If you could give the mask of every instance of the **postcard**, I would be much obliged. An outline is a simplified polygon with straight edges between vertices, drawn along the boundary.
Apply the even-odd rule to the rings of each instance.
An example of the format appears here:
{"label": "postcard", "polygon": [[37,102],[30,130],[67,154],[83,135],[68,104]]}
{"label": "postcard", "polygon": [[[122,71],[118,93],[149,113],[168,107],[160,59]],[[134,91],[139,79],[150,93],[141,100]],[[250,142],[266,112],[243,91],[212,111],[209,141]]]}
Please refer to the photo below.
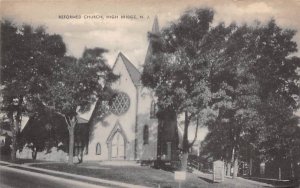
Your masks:
{"label": "postcard", "polygon": [[0,187],[195,187],[248,187],[299,186],[300,172],[300,95],[300,21],[300,0],[254,0],[187,0],[183,1],[127,0],[42,0],[1,0],[1,72],[0,181]]}

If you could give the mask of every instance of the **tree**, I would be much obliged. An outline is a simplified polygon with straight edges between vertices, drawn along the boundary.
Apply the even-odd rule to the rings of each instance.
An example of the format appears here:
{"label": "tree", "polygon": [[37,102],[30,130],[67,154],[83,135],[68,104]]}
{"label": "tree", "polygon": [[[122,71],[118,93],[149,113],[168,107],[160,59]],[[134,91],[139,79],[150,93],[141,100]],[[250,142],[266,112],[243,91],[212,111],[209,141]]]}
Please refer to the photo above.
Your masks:
{"label": "tree", "polygon": [[[225,28],[223,23],[214,28],[210,26],[213,20],[214,11],[207,9],[194,9],[184,13],[177,22],[168,27],[163,30],[161,35],[154,34],[150,34],[150,38],[152,46],[152,56],[144,66],[142,77],[142,81],[144,85],[155,90],[155,93],[158,98],[158,105],[161,110],[173,111],[177,116],[184,115],[184,128],[182,148],[183,154],[182,165],[182,169],[186,170],[187,162],[188,152],[194,141],[190,143],[188,137],[188,128],[192,122],[199,122],[199,118],[204,122],[209,121],[217,115],[216,107],[223,104],[218,103],[225,97],[222,87],[215,87],[211,80],[215,79],[218,72],[220,59],[211,59],[216,54],[221,52],[222,44],[232,27]],[[211,45],[212,37],[217,34],[220,34],[214,42],[215,45]],[[200,123],[196,123],[198,127]]]}
{"label": "tree", "polygon": [[226,101],[230,104],[219,110],[219,118],[227,120],[227,122],[222,124],[227,126],[228,130],[227,131],[229,142],[228,141],[230,151],[226,152],[231,154],[231,162],[233,166],[233,178],[237,177],[238,169],[238,163],[240,156],[241,149],[251,140],[247,140],[250,134],[262,123],[262,119],[257,110],[261,102],[258,95],[259,89],[259,85],[254,75],[251,71],[251,67],[254,61],[245,51],[250,46],[247,42],[249,33],[251,33],[251,30],[245,25],[240,27],[236,27],[230,35],[225,44],[225,53],[221,55],[228,59],[226,68],[220,76],[223,77],[223,82],[225,82],[227,86],[224,90],[229,99]]}
{"label": "tree", "polygon": [[288,103],[283,97],[273,96],[268,99],[268,105],[265,105],[264,111],[265,115],[265,126],[262,132],[263,138],[259,143],[260,155],[262,156],[262,160],[268,162],[273,162],[278,165],[278,168],[284,168],[280,164],[287,161],[290,165],[291,174],[291,178],[295,178],[297,170],[297,164],[300,158],[299,152],[300,146],[300,128],[298,125],[299,119],[293,114],[293,110]]}
{"label": "tree", "polygon": [[295,30],[285,29],[279,27],[276,23],[274,19],[271,19],[266,25],[258,24],[251,28],[252,32],[249,38],[249,47],[246,52],[250,55],[254,62],[250,68],[259,84],[259,90],[258,95],[262,101],[261,106],[258,112],[264,119],[259,142],[258,144],[263,160],[274,158],[281,160],[288,158],[291,160],[291,167],[294,162],[293,158],[297,158],[297,153],[295,149],[299,147],[299,141],[297,142],[295,135],[297,135],[297,122],[294,117],[293,113],[298,107],[296,99],[299,98],[300,89],[299,80],[299,75],[296,70],[300,67],[300,58],[293,56],[293,53],[297,51],[297,45],[292,39],[296,32]]}
{"label": "tree", "polygon": [[18,133],[19,135],[22,116],[27,113],[32,113],[35,105],[36,98],[47,90],[49,78],[51,77],[56,67],[58,60],[63,57],[66,51],[66,48],[61,36],[55,34],[53,35],[47,34],[43,27],[34,28],[29,25],[16,26],[10,21],[5,20],[1,22],[1,91],[3,99],[1,110],[6,113],[10,121],[12,134],[12,150],[11,155],[12,161],[16,161],[17,139]]}
{"label": "tree", "polygon": [[[62,143],[62,146],[68,145],[68,131],[64,118],[59,115],[54,113],[48,109],[46,108],[40,110],[32,116],[30,118],[20,134],[19,147],[21,151],[25,145],[32,150],[32,159],[36,159],[37,152],[45,151],[49,151],[53,147],[58,147],[59,144]],[[67,152],[67,147],[61,147],[60,148]]]}
{"label": "tree", "polygon": [[62,58],[59,64],[61,68],[53,75],[48,92],[40,99],[55,112],[60,114],[64,118],[68,128],[69,136],[69,158],[68,163],[73,165],[74,131],[77,121],[78,112],[84,112],[90,110],[91,105],[94,103],[104,95],[106,91],[104,86],[109,86],[111,82],[115,81],[118,77],[112,73],[111,68],[106,63],[102,53],[108,52],[104,49],[100,48],[96,48],[92,49],[85,49],[82,57],[78,60],[72,57],[66,57]]}
{"label": "tree", "polygon": [[[296,106],[295,95],[299,95],[299,87],[296,82],[299,77],[296,72],[297,67],[299,67],[299,58],[289,56],[296,50],[295,42],[291,41],[292,37],[295,32],[290,30],[283,30],[277,26],[274,20],[270,20],[265,26],[257,22],[254,26],[245,25],[235,28],[225,44],[225,55],[230,58],[229,65],[221,75],[225,83],[229,86],[225,90],[227,96],[229,96],[231,105],[219,110],[219,117],[227,119],[230,125],[229,132],[226,129],[227,134],[231,135],[227,143],[222,143],[223,146],[231,142],[232,154],[232,161],[235,167],[233,177],[237,177],[237,159],[241,158],[241,152],[250,149],[249,153],[255,152],[259,149],[264,150],[271,146],[274,140],[263,146],[260,144],[269,138],[264,133],[281,138],[283,138],[278,132],[275,134],[274,130],[278,130],[279,126],[288,128],[291,117]],[[213,142],[209,136],[205,142]],[[215,129],[211,129],[215,134],[220,135]],[[280,148],[286,148],[286,145],[279,145]],[[273,104],[278,102],[278,106]],[[280,152],[283,154],[288,152]]]}
{"label": "tree", "polygon": [[[291,40],[295,32],[291,30],[283,30],[277,26],[273,19],[264,26],[258,22],[251,26],[246,24],[239,26],[232,24],[226,27],[222,23],[214,27],[210,25],[213,19],[213,11],[206,9],[194,9],[184,13],[177,22],[164,29],[161,35],[149,34],[154,51],[151,59],[145,64],[142,79],[144,85],[153,88],[158,98],[158,104],[161,109],[173,109],[177,115],[184,114],[184,120],[183,152],[187,158],[188,149],[193,144],[188,141],[187,134],[190,123],[199,119],[204,119],[203,111],[209,112],[208,119],[202,122],[210,127],[211,135],[208,139],[226,135],[225,142],[218,147],[223,148],[224,154],[216,153],[216,158],[231,158],[234,168],[233,178],[237,176],[238,166],[238,161],[241,157],[240,155],[247,147],[257,151],[262,136],[259,131],[263,130],[267,113],[262,112],[263,107],[267,105],[272,93],[284,97],[290,108],[295,108],[294,95],[299,95],[299,87],[295,83],[299,78],[295,71],[299,65],[299,58],[289,56],[296,51],[296,44]],[[224,125],[228,128],[217,128]],[[183,168],[186,164],[185,160],[183,160]]]}

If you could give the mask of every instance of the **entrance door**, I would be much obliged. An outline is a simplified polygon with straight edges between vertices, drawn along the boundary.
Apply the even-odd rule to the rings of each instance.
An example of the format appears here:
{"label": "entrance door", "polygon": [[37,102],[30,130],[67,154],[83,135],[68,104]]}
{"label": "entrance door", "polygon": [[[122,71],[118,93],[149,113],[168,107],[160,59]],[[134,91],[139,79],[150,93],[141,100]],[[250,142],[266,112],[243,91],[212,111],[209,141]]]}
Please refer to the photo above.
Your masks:
{"label": "entrance door", "polygon": [[123,136],[119,133],[121,132],[116,132],[116,133],[113,138],[112,141],[112,146],[111,150],[112,154],[111,155],[112,159],[123,160],[125,159],[125,151],[124,153],[125,148],[125,144]]}

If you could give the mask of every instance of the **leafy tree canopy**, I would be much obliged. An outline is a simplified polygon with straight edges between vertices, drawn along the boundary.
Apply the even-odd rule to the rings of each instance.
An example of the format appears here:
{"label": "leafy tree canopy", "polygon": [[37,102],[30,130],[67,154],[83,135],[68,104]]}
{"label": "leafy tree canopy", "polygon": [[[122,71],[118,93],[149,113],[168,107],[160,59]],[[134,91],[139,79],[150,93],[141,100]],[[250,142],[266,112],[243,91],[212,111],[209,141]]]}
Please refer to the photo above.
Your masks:
{"label": "leafy tree canopy", "polygon": [[[299,67],[300,59],[291,55],[297,51],[297,45],[292,39],[295,34],[294,30],[280,28],[273,19],[265,24],[257,22],[251,25],[238,25],[234,23],[226,26],[222,23],[212,26],[214,12],[210,9],[193,9],[187,11],[175,22],[163,30],[160,34],[149,34],[153,54],[145,64],[142,76],[143,84],[154,89],[158,99],[160,109],[172,108],[178,114],[185,114],[184,142],[187,142],[187,132],[190,121],[200,118],[204,124],[208,125],[210,132],[206,141],[208,146],[215,142],[213,139],[221,137],[225,139],[218,148],[227,148],[225,153],[216,152],[217,158],[238,159],[240,150],[248,146],[258,149],[263,137],[259,132],[266,132],[268,126],[279,126],[266,120],[278,117],[278,113],[272,113],[268,110],[274,97],[283,101],[284,107],[276,108],[276,112],[285,110],[289,118],[285,119],[280,126],[287,125],[294,111],[298,107],[294,96],[299,96],[299,76],[296,71]],[[219,126],[226,126],[226,129]]]}
{"label": "leafy tree canopy", "polygon": [[74,128],[77,123],[77,118],[78,112],[85,112],[90,110],[92,104],[93,104],[97,101],[107,97],[110,84],[118,78],[118,76],[112,73],[111,68],[107,65],[105,60],[103,57],[103,53],[108,52],[104,49],[100,48],[94,48],[92,49],[85,49],[85,50],[81,58],[77,60],[76,58],[67,56],[60,59],[58,70],[54,74],[49,84],[50,86],[45,95],[41,96],[41,100],[48,108],[52,109],[55,113],[59,113],[64,118],[69,130],[69,164],[73,163]]}
{"label": "leafy tree canopy", "polygon": [[0,80],[1,84],[1,93],[2,97],[1,106],[1,111],[5,113],[9,119],[12,133],[12,160],[16,159],[17,136],[20,130],[22,115],[29,112],[33,113],[38,111],[35,107],[39,106],[38,98],[46,92],[49,87],[48,83],[56,69],[59,61],[64,55],[66,51],[66,48],[61,36],[55,34],[49,35],[43,27],[32,28],[32,26],[25,24],[21,26],[17,26],[10,21],[6,20],[1,21],[1,76]]}

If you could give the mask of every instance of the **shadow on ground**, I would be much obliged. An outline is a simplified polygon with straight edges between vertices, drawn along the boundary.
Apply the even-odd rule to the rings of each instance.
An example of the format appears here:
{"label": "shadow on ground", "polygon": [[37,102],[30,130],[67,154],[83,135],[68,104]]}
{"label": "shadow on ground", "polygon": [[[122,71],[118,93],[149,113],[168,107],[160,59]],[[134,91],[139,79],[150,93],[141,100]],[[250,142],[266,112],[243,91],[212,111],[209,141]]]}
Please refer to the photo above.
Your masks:
{"label": "shadow on ground", "polygon": [[209,183],[213,183],[213,181],[211,179],[203,177],[198,177],[198,178],[203,180]]}

